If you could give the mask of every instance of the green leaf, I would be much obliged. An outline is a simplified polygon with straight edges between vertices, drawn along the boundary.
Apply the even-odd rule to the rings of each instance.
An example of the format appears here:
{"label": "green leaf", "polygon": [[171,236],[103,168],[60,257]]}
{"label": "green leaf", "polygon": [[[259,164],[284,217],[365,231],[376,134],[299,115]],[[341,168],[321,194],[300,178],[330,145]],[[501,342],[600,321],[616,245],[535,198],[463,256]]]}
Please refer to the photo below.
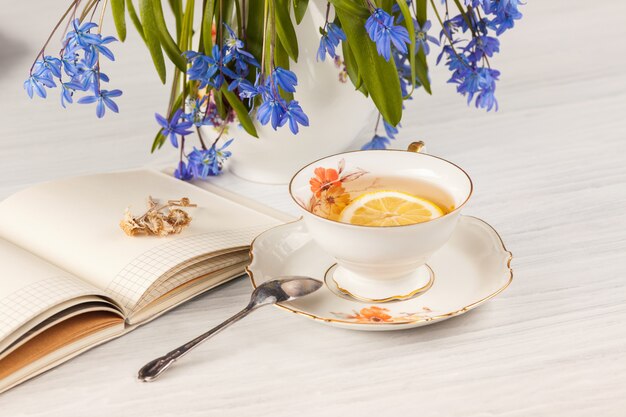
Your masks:
{"label": "green leaf", "polygon": [[297,62],[298,56],[298,46],[296,33],[289,13],[289,0],[274,0],[276,3],[276,30],[278,37],[289,56],[292,60]]}
{"label": "green leaf", "polygon": [[152,0],[153,4],[153,11],[160,39],[161,45],[171,61],[182,71],[186,71],[187,67],[187,63],[180,49],[170,34],[167,27],[163,13],[161,0]]}
{"label": "green leaf", "polygon": [[145,35],[144,32],[143,27],[135,9],[132,0],[126,0],[126,4],[128,12],[129,15],[134,26],[144,42],[146,41]]}
{"label": "green leaf", "polygon": [[409,50],[409,58],[411,70],[411,90],[408,94],[407,97],[413,93],[415,86],[416,71],[415,52],[416,43],[415,34],[415,29],[412,17],[406,0],[396,0],[401,12],[404,17],[405,24],[408,32],[410,41]]}
{"label": "green leaf", "polygon": [[358,3],[352,0],[328,0],[334,6],[336,11],[343,11],[344,18],[348,18],[351,14],[351,17],[356,18],[362,18],[366,19],[369,18],[370,14],[369,10],[365,7],[364,7],[362,3]]}
{"label": "green leaf", "polygon": [[143,25],[145,40],[151,55],[158,74],[162,82],[165,83],[166,79],[166,72],[164,59],[162,50],[161,49],[160,37],[154,13],[154,0],[140,0],[139,4],[140,14]]}
{"label": "green leaf", "polygon": [[421,26],[426,22],[427,18],[427,0],[416,0],[415,4],[416,10],[416,18],[420,25]]}
{"label": "green leaf", "polygon": [[364,89],[365,91],[361,91],[367,96],[367,91],[364,87],[362,78],[359,72],[359,69],[355,61],[354,55],[351,49],[350,41],[348,40],[342,42],[342,52],[344,63],[348,76],[355,87],[356,90]]}
{"label": "green leaf", "polygon": [[178,45],[180,49],[188,50],[190,48],[193,29],[193,22],[194,12],[195,0],[187,0],[184,13],[183,18],[181,33],[181,37],[179,40]]}
{"label": "green leaf", "polygon": [[228,102],[235,112],[240,123],[245,130],[251,135],[258,138],[258,134],[251,118],[246,107],[234,93],[230,91],[228,91],[225,85],[222,84],[221,91]]}
{"label": "green leaf", "polygon": [[111,0],[111,9],[116,29],[119,37],[121,41],[124,41],[126,37],[125,6],[124,5],[125,0]]}
{"label": "green leaf", "polygon": [[296,20],[297,24],[300,24],[306,12],[308,6],[309,0],[293,0],[294,13]]}
{"label": "green leaf", "polygon": [[417,78],[420,82],[428,94],[432,94],[431,88],[430,81],[428,77],[428,66],[425,55],[423,49],[420,49],[416,57],[416,72]]}
{"label": "green leaf", "polygon": [[207,0],[204,8],[201,27],[203,44],[204,50],[206,54],[210,54],[212,47],[212,25],[215,7],[215,0]]}
{"label": "green leaf", "polygon": [[166,141],[166,137],[165,136],[161,134],[162,129],[160,130],[159,130],[154,139],[153,142],[151,149],[151,153],[154,153],[156,150],[161,148],[165,142]]}
{"label": "green leaf", "polygon": [[256,57],[261,57],[263,38],[263,36],[264,1],[256,0],[247,2],[248,10],[247,16],[246,37],[246,44],[248,51]]}
{"label": "green leaf", "polygon": [[182,0],[168,0],[170,7],[175,18],[176,24],[176,28],[177,40],[179,40],[181,35],[182,29]]}
{"label": "green leaf", "polygon": [[331,0],[332,4],[340,3],[344,6],[348,4],[357,9],[357,14],[346,11],[346,7],[336,9],[336,13],[349,42],[356,47],[351,48],[358,68],[362,69],[360,73],[368,92],[380,112],[387,122],[395,126],[400,122],[402,115],[402,96],[396,67],[393,60],[387,61],[378,54],[374,43],[366,32],[365,27],[365,17],[355,17],[365,14],[369,16],[367,8],[361,2],[350,0]]}
{"label": "green leaf", "polygon": [[[418,79],[428,94],[432,94],[430,82],[428,75],[428,66],[425,53],[421,47],[416,58],[416,74]],[[416,18],[421,27],[426,22],[427,21],[427,0],[415,0],[416,14]]]}

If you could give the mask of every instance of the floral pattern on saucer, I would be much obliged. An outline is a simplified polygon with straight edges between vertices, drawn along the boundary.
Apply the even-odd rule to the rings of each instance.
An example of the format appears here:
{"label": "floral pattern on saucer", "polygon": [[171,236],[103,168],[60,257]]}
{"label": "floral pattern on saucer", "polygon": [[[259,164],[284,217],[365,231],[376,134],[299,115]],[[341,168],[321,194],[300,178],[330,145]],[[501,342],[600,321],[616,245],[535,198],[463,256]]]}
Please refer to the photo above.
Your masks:
{"label": "floral pattern on saucer", "polygon": [[315,168],[314,175],[309,182],[312,195],[308,203],[301,205],[314,214],[333,220],[337,220],[342,211],[351,201],[350,193],[344,188],[344,183],[355,180],[368,173],[366,170],[358,169],[349,172],[345,172],[345,159],[340,159],[337,169],[320,167]]}
{"label": "floral pattern on saucer", "polygon": [[390,315],[390,310],[387,308],[376,306],[362,308],[359,312],[355,311],[351,314],[334,312],[331,313],[338,318],[349,320],[359,323],[393,323],[410,322],[419,319],[426,319],[432,316],[432,310],[427,307],[422,307],[422,312],[404,313],[400,313],[399,315],[395,316]]}

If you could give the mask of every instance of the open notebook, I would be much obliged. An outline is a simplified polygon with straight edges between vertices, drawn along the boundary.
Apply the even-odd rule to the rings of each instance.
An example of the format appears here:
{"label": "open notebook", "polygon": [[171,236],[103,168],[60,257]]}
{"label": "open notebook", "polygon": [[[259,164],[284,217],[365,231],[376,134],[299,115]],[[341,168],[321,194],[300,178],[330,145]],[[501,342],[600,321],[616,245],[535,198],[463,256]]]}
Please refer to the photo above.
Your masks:
{"label": "open notebook", "polygon": [[[240,198],[229,198],[227,193],[207,191],[155,171],[142,170],[74,178],[38,185],[13,195],[0,204],[0,393],[88,349],[125,333],[204,291],[242,274],[248,261],[248,246],[257,234],[286,220],[284,215],[259,205],[248,204]],[[193,220],[180,234],[165,237],[127,237],[118,225],[127,206],[137,215],[144,212],[148,195],[161,201],[187,197],[199,207],[187,209]]]}

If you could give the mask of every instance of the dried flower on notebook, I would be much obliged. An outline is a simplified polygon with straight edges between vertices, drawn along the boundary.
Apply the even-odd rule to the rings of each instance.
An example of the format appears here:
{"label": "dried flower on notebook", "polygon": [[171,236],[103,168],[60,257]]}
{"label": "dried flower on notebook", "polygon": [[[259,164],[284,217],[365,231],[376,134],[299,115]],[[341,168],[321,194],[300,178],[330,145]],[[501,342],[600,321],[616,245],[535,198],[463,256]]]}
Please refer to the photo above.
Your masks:
{"label": "dried flower on notebook", "polygon": [[[160,237],[179,233],[190,223],[192,219],[187,212],[177,207],[196,207],[196,204],[191,204],[188,198],[182,198],[179,200],[168,200],[166,204],[159,205],[150,195],[147,202],[148,210],[142,216],[133,216],[128,207],[125,212],[124,217],[120,224],[121,229],[129,236],[146,235],[152,235]],[[165,208],[168,211],[164,212]]]}

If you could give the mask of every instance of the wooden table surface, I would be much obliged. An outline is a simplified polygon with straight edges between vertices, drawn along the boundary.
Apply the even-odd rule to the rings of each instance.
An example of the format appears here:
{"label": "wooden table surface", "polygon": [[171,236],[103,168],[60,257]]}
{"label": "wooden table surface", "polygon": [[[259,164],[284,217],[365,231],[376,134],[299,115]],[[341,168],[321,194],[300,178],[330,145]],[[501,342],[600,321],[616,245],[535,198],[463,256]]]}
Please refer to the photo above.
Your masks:
{"label": "wooden table surface", "polygon": [[[489,114],[469,108],[445,81],[448,72],[442,67],[433,71],[434,96],[419,95],[408,108],[397,148],[416,138],[427,141],[430,152],[458,162],[472,175],[477,189],[465,213],[481,217],[497,228],[513,255],[514,283],[502,294],[475,311],[439,324],[408,331],[371,333],[334,329],[268,307],[206,344],[157,383],[143,384],[135,381],[136,370],[149,359],[194,336],[238,310],[247,300],[251,285],[243,278],[197,299],[126,336],[95,349],[0,396],[0,416],[9,416],[356,416],[625,416],[626,402],[626,56],[624,49],[626,3],[619,1],[552,0],[527,2],[524,19],[503,38],[502,53],[491,63],[503,73],[498,89],[501,111]],[[167,88],[160,86],[143,45],[132,28],[126,44],[113,46],[118,62],[105,65],[114,85],[124,90],[119,114],[96,120],[93,105],[61,110],[56,93],[48,101],[28,100],[21,86],[34,55],[67,1],[4,3],[0,18],[0,199],[35,182],[66,176],[169,163],[176,157],[172,148],[150,156],[149,147],[156,126],[152,113],[165,110]],[[285,186],[259,186],[236,179],[227,173],[215,183],[253,196],[268,192],[278,207],[289,209]]]}

